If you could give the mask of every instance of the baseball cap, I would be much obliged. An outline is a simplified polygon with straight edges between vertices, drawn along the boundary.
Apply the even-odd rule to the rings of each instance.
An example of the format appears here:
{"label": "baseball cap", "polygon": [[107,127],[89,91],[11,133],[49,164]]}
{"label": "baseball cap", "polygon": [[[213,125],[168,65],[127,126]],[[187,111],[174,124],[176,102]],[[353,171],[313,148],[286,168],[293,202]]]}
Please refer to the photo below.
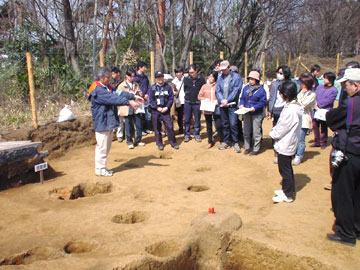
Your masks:
{"label": "baseball cap", "polygon": [[167,80],[171,80],[174,78],[169,74],[164,74],[164,79]]}
{"label": "baseball cap", "polygon": [[346,69],[343,78],[337,81],[340,83],[340,82],[344,82],[348,80],[356,81],[360,81],[360,68],[353,68],[349,69]]}
{"label": "baseball cap", "polygon": [[164,75],[161,71],[157,71],[155,74],[155,78],[162,77],[164,77]]}
{"label": "baseball cap", "polygon": [[341,68],[338,73],[338,77],[335,79],[338,81],[344,77],[345,72],[346,68]]}
{"label": "baseball cap", "polygon": [[225,60],[221,62],[220,65],[220,70],[224,70],[228,68],[229,68],[230,64],[227,60]]}

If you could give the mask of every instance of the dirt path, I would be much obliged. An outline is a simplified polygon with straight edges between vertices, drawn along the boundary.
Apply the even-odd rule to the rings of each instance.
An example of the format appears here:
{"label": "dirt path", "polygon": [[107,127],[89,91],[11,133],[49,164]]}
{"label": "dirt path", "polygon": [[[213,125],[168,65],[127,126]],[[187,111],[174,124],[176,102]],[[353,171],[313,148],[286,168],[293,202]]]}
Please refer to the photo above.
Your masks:
{"label": "dirt path", "polygon": [[[262,154],[252,157],[236,154],[232,149],[220,151],[216,147],[206,150],[205,129],[201,144],[192,140],[188,143],[180,142],[180,150],[174,150],[167,144],[163,152],[157,151],[152,134],[143,139],[148,145],[129,150],[124,143],[113,142],[107,166],[115,171],[114,177],[101,178],[94,176],[94,145],[72,150],[63,157],[50,161],[51,166],[59,173],[58,177],[42,184],[32,184],[0,192],[0,201],[2,216],[0,220],[0,259],[32,250],[35,247],[42,247],[46,260],[36,260],[31,264],[15,266],[2,265],[0,269],[111,269],[135,260],[145,252],[145,247],[161,240],[182,239],[187,232],[191,220],[212,206],[218,211],[225,210],[234,212],[242,216],[243,226],[234,237],[251,239],[268,247],[296,255],[309,257],[338,269],[360,269],[360,245],[353,248],[329,242],[326,238],[326,233],[330,232],[333,221],[330,200],[330,192],[322,189],[330,180],[328,167],[329,147],[323,150],[307,148],[306,161],[294,169],[296,182],[297,198],[292,204],[272,204],[273,190],[280,188],[280,175],[273,161],[273,153],[270,149],[270,140],[267,135],[271,126],[270,121],[264,120],[264,137]],[[97,183],[112,182],[111,192],[72,200],[58,200],[58,193],[68,190],[81,183]],[[71,254],[58,252],[67,245]],[[82,249],[85,253],[73,253],[71,249]],[[112,221],[127,221],[128,225],[116,223]],[[313,138],[309,135],[307,141]],[[97,192],[97,186],[92,191]]]}

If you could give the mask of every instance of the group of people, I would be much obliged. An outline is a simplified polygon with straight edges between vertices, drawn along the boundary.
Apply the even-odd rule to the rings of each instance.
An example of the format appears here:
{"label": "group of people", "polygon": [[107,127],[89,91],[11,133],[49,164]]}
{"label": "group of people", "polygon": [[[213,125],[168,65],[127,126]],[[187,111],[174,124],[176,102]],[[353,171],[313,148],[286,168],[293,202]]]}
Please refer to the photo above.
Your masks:
{"label": "group of people", "polygon": [[[146,64],[140,61],[136,70],[128,69],[125,74],[126,78],[122,83],[117,75],[119,70],[115,68],[111,71],[106,68],[99,69],[98,78],[89,91],[97,144],[95,154],[95,174],[101,176],[111,176],[113,171],[106,169],[106,158],[110,150],[113,130],[118,128],[117,137],[120,142],[124,134],[124,123],[127,144],[131,150],[136,146],[143,146],[142,135],[151,133],[150,122],[155,135],[156,144],[159,150],[165,149],[162,138],[165,132],[172,148],[180,149],[176,141],[171,111],[174,105],[180,134],[184,134],[183,142],[188,143],[193,137],[196,142],[201,142],[200,131],[201,127],[200,120],[202,111],[205,117],[208,148],[214,147],[214,126],[220,142],[218,149],[223,150],[233,147],[236,154],[241,152],[240,140],[244,140],[245,155],[258,155],[263,134],[262,123],[265,116],[273,120],[273,127],[269,134],[273,141],[274,155],[282,180],[282,188],[274,191],[275,195],[272,199],[275,203],[292,202],[295,198],[295,181],[292,165],[299,165],[303,160],[305,149],[305,138],[313,128],[314,141],[311,147],[325,148],[328,140],[328,126],[335,132],[333,162],[332,202],[336,221],[336,233],[328,235],[328,239],[353,246],[356,238],[360,238],[360,192],[359,188],[360,174],[359,167],[360,159],[360,70],[357,62],[349,63],[345,69],[340,70],[338,78],[330,71],[323,75],[324,83],[319,85],[316,76],[321,68],[317,65],[312,66],[311,73],[302,74],[297,81],[291,80],[291,70],[286,64],[276,69],[277,78],[273,81],[267,99],[267,93],[262,85],[259,70],[253,69],[248,75],[248,84],[243,87],[243,82],[236,69],[225,60],[220,60],[215,62],[215,68],[208,73],[206,78],[200,77],[197,65],[190,65],[188,69],[177,68],[175,72],[176,76],[173,80],[165,80],[163,72],[155,72],[155,83],[151,86],[145,72]],[[334,85],[335,79],[341,83],[342,89],[338,108],[333,109],[338,92]],[[239,119],[242,114],[243,126]],[[131,138],[135,134],[134,142]]]}

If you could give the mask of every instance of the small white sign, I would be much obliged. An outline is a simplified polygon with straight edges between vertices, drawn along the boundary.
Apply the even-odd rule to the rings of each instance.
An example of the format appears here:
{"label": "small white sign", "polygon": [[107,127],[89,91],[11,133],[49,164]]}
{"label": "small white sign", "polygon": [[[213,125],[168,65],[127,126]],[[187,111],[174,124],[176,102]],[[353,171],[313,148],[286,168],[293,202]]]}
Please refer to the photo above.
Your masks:
{"label": "small white sign", "polygon": [[35,172],[41,171],[46,169],[48,168],[48,164],[46,161],[45,163],[41,163],[34,166]]}

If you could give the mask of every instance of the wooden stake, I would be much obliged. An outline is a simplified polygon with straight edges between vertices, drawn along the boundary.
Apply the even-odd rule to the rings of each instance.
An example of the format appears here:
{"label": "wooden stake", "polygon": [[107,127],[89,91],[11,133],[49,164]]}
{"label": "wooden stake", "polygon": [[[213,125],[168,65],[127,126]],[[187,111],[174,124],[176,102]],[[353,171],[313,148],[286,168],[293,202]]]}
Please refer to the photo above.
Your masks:
{"label": "wooden stake", "polygon": [[248,52],[245,52],[245,59],[244,74],[244,78],[245,84],[247,84],[248,68]]}
{"label": "wooden stake", "polygon": [[150,81],[151,85],[154,84],[155,79],[154,76],[155,78],[155,73],[154,68],[155,70],[154,57],[154,51],[151,51],[150,54],[150,70],[151,74],[150,77]]}
{"label": "wooden stake", "polygon": [[42,185],[44,181],[44,173],[42,169],[40,172],[40,181]]}
{"label": "wooden stake", "polygon": [[266,61],[266,57],[265,52],[262,52],[262,61],[263,59],[262,64],[262,79],[263,83],[265,83],[266,77],[265,77]]}
{"label": "wooden stake", "polygon": [[224,60],[224,52],[222,51],[220,51],[220,59]]}
{"label": "wooden stake", "polygon": [[298,73],[300,68],[301,60],[302,57],[301,52],[299,55],[297,64],[295,74],[295,78],[299,77],[298,76]]}
{"label": "wooden stake", "polygon": [[310,69],[305,65],[301,62],[302,63],[300,63],[302,67],[304,67],[309,73],[310,71]]}
{"label": "wooden stake", "polygon": [[27,64],[28,76],[29,85],[30,93],[30,97],[32,112],[33,127],[36,129],[38,128],[37,117],[36,107],[34,93],[35,91],[33,74],[32,69],[32,64],[31,57],[32,57],[30,52],[27,52],[26,55]]}
{"label": "wooden stake", "polygon": [[276,53],[276,68],[278,68],[280,64],[279,61],[279,53]]}
{"label": "wooden stake", "polygon": [[193,63],[193,53],[191,50],[189,53],[189,64],[192,65]]}
{"label": "wooden stake", "polygon": [[291,67],[291,52],[289,52],[288,61],[288,66]]}
{"label": "wooden stake", "polygon": [[338,75],[340,64],[340,53],[338,53],[337,56],[336,73],[336,77]]}
{"label": "wooden stake", "polygon": [[99,51],[100,66],[101,68],[104,67],[104,57],[102,49],[101,51]]}

